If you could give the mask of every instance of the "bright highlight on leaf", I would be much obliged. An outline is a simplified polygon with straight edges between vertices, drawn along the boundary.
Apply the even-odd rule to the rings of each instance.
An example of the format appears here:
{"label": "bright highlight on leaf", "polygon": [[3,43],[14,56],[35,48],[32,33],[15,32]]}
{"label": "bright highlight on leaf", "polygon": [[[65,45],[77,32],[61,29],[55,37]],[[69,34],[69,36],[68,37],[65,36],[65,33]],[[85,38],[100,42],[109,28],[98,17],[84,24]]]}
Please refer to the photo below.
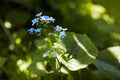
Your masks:
{"label": "bright highlight on leaf", "polygon": [[106,11],[105,8],[99,5],[95,5],[95,4],[88,3],[87,6],[88,10],[90,10],[90,14],[93,19],[97,19],[101,18],[103,14],[105,14]]}
{"label": "bright highlight on leaf", "polygon": [[8,21],[7,20],[4,24],[5,27],[7,28],[11,28],[12,24]]}
{"label": "bright highlight on leaf", "polygon": [[21,59],[20,58],[17,62],[17,66],[19,67],[20,71],[23,71],[27,69],[31,62],[28,62]]}
{"label": "bright highlight on leaf", "polygon": [[16,44],[19,44],[17,45],[21,44],[21,39],[19,38],[18,38],[15,40]]}
{"label": "bright highlight on leaf", "polygon": [[[63,46],[65,45],[65,46],[67,50],[72,50],[70,51],[71,57],[72,58],[68,59],[68,61],[65,60],[63,55],[61,53],[61,55],[57,57],[60,62],[66,66],[69,70],[74,71],[87,67],[87,66],[95,61],[97,54],[98,51],[94,45],[86,35],[82,35],[73,33],[67,33],[67,35],[65,39],[63,39],[61,43],[64,43]],[[69,54],[69,51],[68,52]]]}

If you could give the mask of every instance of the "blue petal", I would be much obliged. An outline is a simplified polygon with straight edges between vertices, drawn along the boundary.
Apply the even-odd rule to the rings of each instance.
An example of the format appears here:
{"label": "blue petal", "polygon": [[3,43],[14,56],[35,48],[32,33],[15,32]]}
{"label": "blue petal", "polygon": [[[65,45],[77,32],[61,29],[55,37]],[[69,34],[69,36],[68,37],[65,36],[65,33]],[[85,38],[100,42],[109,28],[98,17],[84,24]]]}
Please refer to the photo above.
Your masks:
{"label": "blue petal", "polygon": [[39,18],[34,18],[32,21],[32,26],[39,21]]}
{"label": "blue petal", "polygon": [[56,20],[52,17],[46,16],[41,16],[41,19],[47,22],[48,21],[54,22]]}
{"label": "blue petal", "polygon": [[56,31],[61,31],[62,29],[62,27],[57,25],[55,28]]}
{"label": "blue petal", "polygon": [[41,32],[42,28],[38,28],[34,30],[36,31],[34,32],[38,33]]}
{"label": "blue petal", "polygon": [[31,29],[28,29],[29,34],[30,33],[34,32],[34,28],[29,28]]}
{"label": "blue petal", "polygon": [[61,38],[64,38],[66,35],[67,34],[63,31],[61,32],[60,33]]}
{"label": "blue petal", "polygon": [[55,51],[51,54],[55,57],[56,57],[56,53]]}
{"label": "blue petal", "polygon": [[45,53],[45,57],[48,56],[49,56],[50,52],[49,50]]}
{"label": "blue petal", "polygon": [[54,23],[55,19],[52,17],[48,18],[50,19],[50,21]]}
{"label": "blue petal", "polygon": [[49,20],[49,16],[42,16],[41,19],[47,21],[45,20]]}

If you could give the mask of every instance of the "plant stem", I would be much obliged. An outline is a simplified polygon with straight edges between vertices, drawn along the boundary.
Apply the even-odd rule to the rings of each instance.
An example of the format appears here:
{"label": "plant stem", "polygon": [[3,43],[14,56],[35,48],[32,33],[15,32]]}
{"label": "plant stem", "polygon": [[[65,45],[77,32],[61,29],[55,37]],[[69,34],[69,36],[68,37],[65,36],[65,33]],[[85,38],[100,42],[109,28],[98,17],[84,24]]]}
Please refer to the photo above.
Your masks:
{"label": "plant stem", "polygon": [[8,38],[10,42],[10,44],[13,44],[14,46],[14,51],[17,52],[17,48],[16,47],[13,39],[11,34],[9,30],[5,28],[4,23],[0,18],[0,24]]}

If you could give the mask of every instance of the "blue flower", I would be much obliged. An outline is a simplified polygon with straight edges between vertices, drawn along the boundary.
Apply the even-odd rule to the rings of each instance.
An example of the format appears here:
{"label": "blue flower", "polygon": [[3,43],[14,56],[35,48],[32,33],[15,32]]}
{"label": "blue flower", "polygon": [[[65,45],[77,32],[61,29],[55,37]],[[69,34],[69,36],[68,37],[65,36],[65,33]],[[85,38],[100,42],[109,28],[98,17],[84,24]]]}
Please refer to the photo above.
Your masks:
{"label": "blue flower", "polygon": [[50,21],[54,23],[55,19],[52,17],[48,18],[50,19]]}
{"label": "blue flower", "polygon": [[31,29],[28,29],[29,34],[30,33],[34,32],[34,28],[29,28]]}
{"label": "blue flower", "polygon": [[41,19],[45,21],[46,22],[50,21],[53,22],[56,20],[52,17],[46,16],[41,16]]}
{"label": "blue flower", "polygon": [[48,56],[49,56],[50,52],[49,50],[45,53],[45,57]]}
{"label": "blue flower", "polygon": [[63,39],[66,35],[65,31],[64,31],[60,32],[61,39],[62,37]]}
{"label": "blue flower", "polygon": [[38,29],[31,28],[27,30],[29,31],[27,32],[32,33],[33,32],[37,33],[41,32],[42,28],[36,28]]}
{"label": "blue flower", "polygon": [[57,25],[55,28],[56,31],[61,31],[62,29],[62,27]]}
{"label": "blue flower", "polygon": [[39,18],[34,18],[32,21],[32,26],[39,21]]}
{"label": "blue flower", "polygon": [[34,32],[38,33],[41,32],[42,28],[38,28],[34,30],[36,31]]}
{"label": "blue flower", "polygon": [[56,53],[55,51],[51,54],[55,57],[56,57]]}
{"label": "blue flower", "polygon": [[37,14],[35,15],[37,16],[41,16],[42,14],[42,12],[41,12]]}
{"label": "blue flower", "polygon": [[49,20],[49,16],[41,16],[41,19],[45,21]]}

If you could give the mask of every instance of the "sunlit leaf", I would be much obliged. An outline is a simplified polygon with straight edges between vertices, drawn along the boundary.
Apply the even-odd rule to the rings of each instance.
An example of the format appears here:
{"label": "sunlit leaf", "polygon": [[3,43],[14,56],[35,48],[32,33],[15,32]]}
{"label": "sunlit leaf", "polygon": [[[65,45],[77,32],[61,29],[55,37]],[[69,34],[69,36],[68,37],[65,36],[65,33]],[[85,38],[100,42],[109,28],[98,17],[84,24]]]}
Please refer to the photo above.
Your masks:
{"label": "sunlit leaf", "polygon": [[28,69],[34,73],[37,74],[42,75],[46,75],[47,74],[47,70],[45,69],[46,65],[45,61],[48,59],[48,58],[44,56],[47,51],[50,50],[51,50],[51,46],[49,45],[51,45],[48,38],[44,38],[46,39],[41,39],[35,40],[35,46],[37,47],[35,51],[34,52],[33,61],[31,65],[30,65]]}
{"label": "sunlit leaf", "polygon": [[36,74],[42,75],[43,76],[47,74],[47,70],[45,68],[45,62],[39,62],[35,63],[32,63],[29,67],[28,69],[32,72]]}
{"label": "sunlit leaf", "polygon": [[73,33],[67,33],[67,36],[63,39],[63,43],[66,48],[72,57],[69,61],[65,61],[67,60],[63,59],[63,56],[59,55],[61,56],[58,56],[59,61],[65,65],[68,69],[73,71],[83,68],[87,67],[89,64],[93,63],[97,55],[97,51],[98,53],[97,49],[91,41],[86,35],[77,34]]}
{"label": "sunlit leaf", "polygon": [[99,71],[100,69],[101,74],[104,74],[104,76],[112,80],[112,79],[119,80],[120,76],[120,46],[114,46],[116,47],[111,47],[104,50],[100,52],[99,53],[98,57],[94,64],[95,64],[95,65],[98,69]]}
{"label": "sunlit leaf", "polygon": [[35,44],[37,48],[34,54],[33,61],[34,62],[40,61],[44,59],[43,58],[45,54],[48,50],[51,50],[50,42],[49,42],[48,38],[44,38],[46,39],[37,40],[36,39]]}

